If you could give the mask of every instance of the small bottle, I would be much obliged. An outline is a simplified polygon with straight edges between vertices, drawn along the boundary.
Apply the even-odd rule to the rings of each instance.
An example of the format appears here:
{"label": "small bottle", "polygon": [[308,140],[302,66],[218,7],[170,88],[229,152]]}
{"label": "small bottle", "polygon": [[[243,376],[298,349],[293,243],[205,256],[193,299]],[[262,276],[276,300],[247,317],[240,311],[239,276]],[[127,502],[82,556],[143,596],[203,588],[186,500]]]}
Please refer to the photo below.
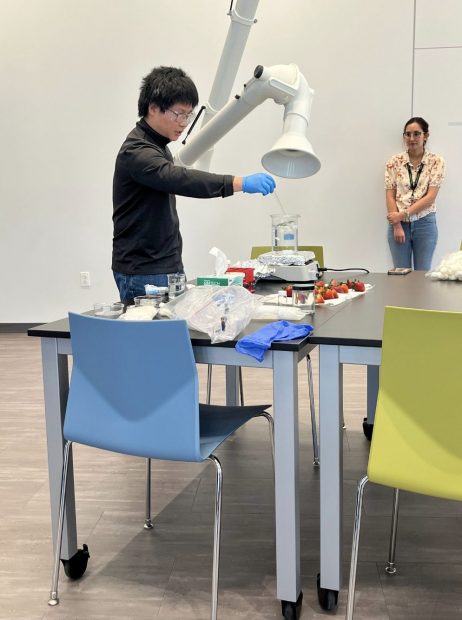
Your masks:
{"label": "small bottle", "polygon": [[292,301],[293,305],[297,307],[307,314],[314,314],[315,308],[314,283],[307,283],[303,284],[294,284],[292,288]]}

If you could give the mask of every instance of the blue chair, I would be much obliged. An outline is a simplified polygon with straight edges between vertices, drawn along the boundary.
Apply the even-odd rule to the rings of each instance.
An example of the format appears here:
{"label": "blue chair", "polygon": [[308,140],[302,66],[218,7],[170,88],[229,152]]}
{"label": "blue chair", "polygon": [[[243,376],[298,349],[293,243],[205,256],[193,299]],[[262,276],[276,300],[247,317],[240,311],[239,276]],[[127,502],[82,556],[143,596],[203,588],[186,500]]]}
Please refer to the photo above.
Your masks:
{"label": "blue chair", "polygon": [[273,437],[272,417],[265,411],[269,405],[249,406],[220,406],[199,404],[197,371],[186,321],[149,321],[127,322],[69,313],[73,358],[73,367],[63,431],[65,440],[58,527],[49,605],[58,605],[58,585],[69,458],[72,442],[145,458],[194,462],[212,461],[216,469],[216,482],[211,619],[216,620],[217,613],[222,491],[222,470],[219,460],[213,453],[222,442],[250,419],[262,415],[269,421],[271,441]]}

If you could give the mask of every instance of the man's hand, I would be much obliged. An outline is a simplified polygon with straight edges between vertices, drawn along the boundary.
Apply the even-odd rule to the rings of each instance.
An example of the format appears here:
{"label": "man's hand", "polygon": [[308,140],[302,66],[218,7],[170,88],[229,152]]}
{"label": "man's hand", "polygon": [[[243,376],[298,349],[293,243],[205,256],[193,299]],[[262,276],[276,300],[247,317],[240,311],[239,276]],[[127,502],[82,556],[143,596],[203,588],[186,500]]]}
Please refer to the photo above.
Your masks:
{"label": "man's hand", "polygon": [[397,243],[401,244],[405,243],[405,234],[403,229],[401,223],[397,223],[396,225],[395,223],[393,230],[394,238]]}
{"label": "man's hand", "polygon": [[266,195],[273,192],[276,186],[276,184],[272,176],[268,174],[264,173],[258,173],[243,177],[242,184],[242,191],[245,193],[261,193],[262,195]]}

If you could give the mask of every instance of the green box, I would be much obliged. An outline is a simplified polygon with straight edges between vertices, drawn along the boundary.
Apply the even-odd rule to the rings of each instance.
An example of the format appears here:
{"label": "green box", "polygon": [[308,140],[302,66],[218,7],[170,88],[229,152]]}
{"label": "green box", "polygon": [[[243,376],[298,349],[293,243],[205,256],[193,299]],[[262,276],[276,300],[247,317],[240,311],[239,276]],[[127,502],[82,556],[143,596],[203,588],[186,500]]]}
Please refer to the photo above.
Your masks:
{"label": "green box", "polygon": [[223,276],[198,276],[196,282],[197,286],[221,286],[238,285],[242,286],[243,282],[244,274],[236,272],[237,273],[229,273]]}

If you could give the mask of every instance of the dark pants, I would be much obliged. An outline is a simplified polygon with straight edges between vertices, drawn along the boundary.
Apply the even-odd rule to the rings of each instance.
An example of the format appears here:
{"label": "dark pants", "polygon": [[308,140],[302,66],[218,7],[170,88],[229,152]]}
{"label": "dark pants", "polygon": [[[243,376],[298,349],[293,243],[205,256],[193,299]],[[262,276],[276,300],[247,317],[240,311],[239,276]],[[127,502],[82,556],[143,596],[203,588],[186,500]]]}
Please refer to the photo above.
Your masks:
{"label": "dark pants", "polygon": [[145,285],[150,284],[158,286],[166,287],[168,284],[167,274],[145,275],[128,275],[117,272],[113,272],[115,281],[119,291],[121,301],[125,303],[132,303],[134,297],[145,295]]}

